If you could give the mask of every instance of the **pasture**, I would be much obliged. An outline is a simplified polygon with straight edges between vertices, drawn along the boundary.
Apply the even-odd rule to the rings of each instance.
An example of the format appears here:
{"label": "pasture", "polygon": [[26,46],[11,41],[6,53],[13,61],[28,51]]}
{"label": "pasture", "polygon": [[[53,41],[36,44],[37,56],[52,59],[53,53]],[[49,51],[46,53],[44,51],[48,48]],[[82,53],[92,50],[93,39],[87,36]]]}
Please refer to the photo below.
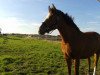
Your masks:
{"label": "pasture", "polygon": [[[56,41],[39,40],[39,39],[29,37],[29,38],[22,36],[23,37],[17,36],[12,36],[8,35],[6,38],[6,40],[4,36],[0,37],[0,75],[66,75],[67,73],[67,69],[66,65],[67,66],[64,57],[63,59],[63,54],[62,54],[60,46],[60,42]],[[88,71],[88,67],[87,60],[83,59],[85,60],[81,60],[80,73],[80,75],[86,75]],[[100,59],[99,61],[97,73],[97,75],[100,75]],[[91,72],[93,69],[93,61],[92,62],[91,67],[92,67]],[[72,73],[74,70],[74,66],[72,66],[73,67],[72,69]],[[91,59],[93,60],[93,57]]]}

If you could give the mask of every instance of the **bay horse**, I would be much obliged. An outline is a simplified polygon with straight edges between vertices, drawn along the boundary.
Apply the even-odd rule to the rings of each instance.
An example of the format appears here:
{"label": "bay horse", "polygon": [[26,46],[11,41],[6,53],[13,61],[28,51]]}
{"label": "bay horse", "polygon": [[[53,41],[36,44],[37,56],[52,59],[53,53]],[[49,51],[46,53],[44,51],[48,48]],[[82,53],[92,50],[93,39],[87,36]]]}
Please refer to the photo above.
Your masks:
{"label": "bay horse", "polygon": [[45,20],[42,24],[39,29],[39,34],[44,35],[45,33],[49,33],[49,32],[54,30],[57,29],[58,29],[59,32],[62,40],[61,44],[62,50],[63,53],[67,63],[68,69],[68,75],[71,75],[71,72],[72,60],[74,60],[74,64],[75,66],[74,71],[74,75],[79,75],[79,71],[80,59],[88,59],[89,61],[89,71],[90,69],[90,57],[94,55],[94,68],[93,75],[96,75],[96,70],[99,57],[100,51],[100,35],[96,32],[84,32],[80,31],[80,30],[74,22],[71,16],[69,16],[66,12],[66,14],[64,13],[60,10],[56,9],[56,8],[52,3],[52,7],[49,6],[48,8],[49,12],[48,15]]}

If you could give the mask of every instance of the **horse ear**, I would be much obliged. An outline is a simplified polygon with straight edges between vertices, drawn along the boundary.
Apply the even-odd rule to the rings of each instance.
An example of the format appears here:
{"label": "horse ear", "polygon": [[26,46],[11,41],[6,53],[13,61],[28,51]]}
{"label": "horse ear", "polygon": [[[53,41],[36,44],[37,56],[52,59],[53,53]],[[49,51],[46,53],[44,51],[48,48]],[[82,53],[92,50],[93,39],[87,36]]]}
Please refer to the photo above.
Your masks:
{"label": "horse ear", "polygon": [[49,13],[51,10],[50,6],[49,5],[48,7]]}
{"label": "horse ear", "polygon": [[54,4],[52,4],[52,8],[56,10],[56,6],[55,8]]}

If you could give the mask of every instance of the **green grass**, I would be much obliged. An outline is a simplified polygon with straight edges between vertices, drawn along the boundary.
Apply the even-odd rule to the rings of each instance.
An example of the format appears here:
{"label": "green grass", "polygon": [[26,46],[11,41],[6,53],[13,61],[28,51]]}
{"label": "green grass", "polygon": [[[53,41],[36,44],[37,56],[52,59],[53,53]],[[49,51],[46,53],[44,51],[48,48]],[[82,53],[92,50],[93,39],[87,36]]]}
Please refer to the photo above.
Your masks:
{"label": "green grass", "polygon": [[[39,40],[32,38],[21,37],[13,36],[8,36],[7,38],[5,37],[0,37],[0,75],[66,75],[67,73],[67,66],[62,54],[60,46],[60,42],[56,42],[43,40]],[[80,69],[80,74],[82,75],[86,75],[88,69],[88,65],[86,60],[82,60],[81,62]],[[100,60],[98,66],[97,75],[99,75],[100,73]],[[72,66],[72,75],[73,75],[74,70],[74,66]],[[91,61],[93,62],[93,60]],[[93,65],[93,63],[91,64]]]}

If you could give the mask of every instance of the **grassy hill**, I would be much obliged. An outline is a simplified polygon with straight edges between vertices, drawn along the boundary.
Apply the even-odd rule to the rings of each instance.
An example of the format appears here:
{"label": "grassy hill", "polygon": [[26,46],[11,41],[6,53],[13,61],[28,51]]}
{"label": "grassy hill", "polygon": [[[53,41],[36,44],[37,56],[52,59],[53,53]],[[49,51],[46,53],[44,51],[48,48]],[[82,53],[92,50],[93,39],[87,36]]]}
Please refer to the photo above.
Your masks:
{"label": "grassy hill", "polygon": [[[21,37],[17,36],[1,36],[0,39],[0,75],[66,75],[67,73],[67,66],[60,48],[60,42],[56,42],[43,40],[39,40],[34,38]],[[88,70],[88,65],[86,60],[82,60],[81,62],[80,69],[80,75],[86,75],[86,74]],[[98,75],[100,74],[100,60],[99,62],[97,74]],[[74,68],[74,66],[71,67]],[[73,68],[72,71],[73,73]],[[93,70],[92,68],[91,70]],[[93,63],[92,64],[93,66]]]}

